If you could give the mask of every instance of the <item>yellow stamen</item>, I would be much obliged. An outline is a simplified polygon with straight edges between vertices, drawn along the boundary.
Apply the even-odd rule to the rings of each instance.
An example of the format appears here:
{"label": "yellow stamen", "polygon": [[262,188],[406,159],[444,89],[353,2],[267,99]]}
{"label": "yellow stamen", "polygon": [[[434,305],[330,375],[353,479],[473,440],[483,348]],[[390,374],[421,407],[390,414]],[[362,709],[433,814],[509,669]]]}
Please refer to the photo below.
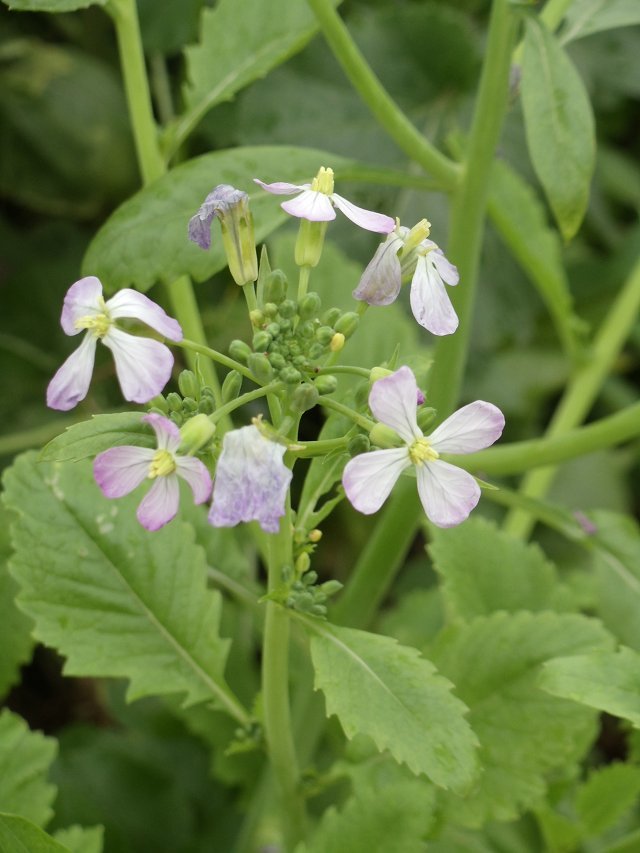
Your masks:
{"label": "yellow stamen", "polygon": [[320,192],[327,195],[332,195],[334,188],[334,171],[330,168],[321,167],[312,182],[311,187],[312,191]]}
{"label": "yellow stamen", "polygon": [[74,322],[77,329],[85,329],[89,330],[98,338],[102,338],[108,331],[112,324],[106,304],[102,296],[99,301],[100,303],[101,312],[96,314],[87,315],[79,318]]}
{"label": "yellow stamen", "polygon": [[164,449],[158,449],[155,453],[151,461],[149,469],[148,478],[153,479],[159,476],[167,476],[176,470],[176,464],[173,455],[168,451]]}
{"label": "yellow stamen", "polygon": [[422,437],[409,446],[408,452],[411,462],[416,465],[422,465],[426,462],[430,462],[438,459],[440,454],[433,448],[427,438]]}
{"label": "yellow stamen", "polygon": [[400,254],[401,259],[405,257],[412,251],[419,246],[422,241],[429,237],[431,224],[428,220],[422,219],[411,229],[405,238],[403,247]]}

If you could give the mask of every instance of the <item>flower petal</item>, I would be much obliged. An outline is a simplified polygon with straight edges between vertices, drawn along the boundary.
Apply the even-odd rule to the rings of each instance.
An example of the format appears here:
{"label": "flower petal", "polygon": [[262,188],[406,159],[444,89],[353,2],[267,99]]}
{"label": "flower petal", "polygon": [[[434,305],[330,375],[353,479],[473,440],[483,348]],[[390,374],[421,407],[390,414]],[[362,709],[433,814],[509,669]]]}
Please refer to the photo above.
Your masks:
{"label": "flower petal", "polygon": [[50,408],[62,411],[70,410],[86,397],[89,387],[93,370],[95,357],[96,339],[93,334],[87,333],[77,349],[68,357],[58,370],[50,382],[47,389],[47,404]]}
{"label": "flower petal", "polygon": [[323,193],[306,189],[299,196],[289,201],[281,203],[281,206],[286,212],[293,216],[306,219],[312,221],[330,221],[336,218],[336,214],[328,196]]}
{"label": "flower petal", "polygon": [[162,335],[172,341],[181,341],[183,336],[180,324],[174,319],[168,316],[162,308],[145,295],[129,288],[124,288],[105,303],[112,318],[134,318],[142,321]]}
{"label": "flower petal", "polygon": [[162,391],[170,377],[173,365],[173,355],[165,345],[155,340],[131,335],[115,328],[111,328],[101,341],[112,350],[116,367],[116,371],[123,395],[126,400],[141,403],[147,402]]}
{"label": "flower petal", "polygon": [[103,290],[100,280],[94,276],[88,276],[77,281],[70,287],[65,295],[61,317],[61,325],[65,333],[71,336],[79,333],[84,330],[76,327],[76,320],[88,316],[99,314],[103,312],[103,307],[101,301]]}
{"label": "flower petal", "polygon": [[179,428],[169,419],[159,414],[151,412],[143,417],[142,421],[151,425],[156,435],[158,449],[167,450],[172,453],[176,451],[181,441],[181,436]]}
{"label": "flower petal", "polygon": [[372,412],[379,421],[395,430],[408,445],[418,438],[422,438],[423,434],[417,426],[416,411],[418,396],[418,386],[414,375],[408,366],[403,366],[392,374],[376,381],[373,385],[369,395],[369,405]]}
{"label": "flower petal", "polygon": [[336,193],[332,193],[331,198],[337,208],[354,223],[363,229],[379,233],[388,234],[394,230],[396,224],[394,219],[384,214],[364,209],[355,205]]}
{"label": "flower petal", "polygon": [[357,510],[364,514],[372,514],[379,510],[389,495],[402,471],[411,466],[407,447],[372,451],[361,454],[351,459],[345,467],[342,479],[343,486],[348,499]]}
{"label": "flower petal", "polygon": [[136,515],[141,525],[151,532],[157,530],[172,520],[177,513],[179,506],[179,483],[175,474],[157,477],[151,488],[138,507]]}
{"label": "flower petal", "polygon": [[176,473],[186,481],[190,487],[193,493],[195,503],[200,504],[208,500],[211,494],[212,488],[212,482],[211,477],[207,468],[202,461],[191,456],[179,456],[175,459],[177,467]]}
{"label": "flower petal", "polygon": [[452,334],[458,326],[458,319],[447,294],[441,278],[434,265],[428,261],[428,256],[418,258],[414,275],[411,283],[410,302],[413,314],[419,324],[435,335],[445,335]]}
{"label": "flower petal", "polygon": [[441,424],[437,428],[428,438],[434,449],[440,452],[465,454],[486,448],[493,444],[501,435],[505,424],[504,416],[498,408],[490,403],[479,400],[465,406],[454,413]]}
{"label": "flower petal", "polygon": [[253,181],[269,193],[276,194],[281,194],[290,195],[310,188],[310,184],[297,185],[285,182],[280,182],[266,183],[254,177]]}
{"label": "flower petal", "polygon": [[208,519],[212,525],[218,527],[234,526],[238,523],[257,520],[264,531],[270,533],[277,533],[279,529],[279,520],[285,513],[285,500],[292,473],[283,463],[285,448],[265,438],[255,426],[251,425],[229,432],[224,436],[222,452],[218,461],[213,490],[213,500]]}
{"label": "flower petal", "polygon": [[154,451],[148,448],[132,446],[122,446],[108,449],[96,456],[93,465],[94,478],[104,495],[109,498],[118,498],[130,493],[147,478]]}
{"label": "flower petal", "polygon": [[436,526],[444,528],[452,527],[464,521],[477,504],[480,496],[480,488],[474,478],[466,471],[441,460],[436,460],[416,467],[418,490],[421,502],[427,516]]}
{"label": "flower petal", "polygon": [[435,266],[438,273],[444,282],[450,286],[454,286],[458,284],[459,280],[459,274],[456,266],[449,262],[440,248],[436,244],[429,240],[425,240],[424,244],[431,244],[433,248],[428,257]]}
{"label": "flower petal", "polygon": [[401,284],[401,265],[397,254],[402,246],[402,239],[394,232],[387,236],[386,240],[378,246],[372,259],[364,271],[357,287],[352,294],[354,298],[366,302],[370,305],[384,306],[393,303],[400,292]]}

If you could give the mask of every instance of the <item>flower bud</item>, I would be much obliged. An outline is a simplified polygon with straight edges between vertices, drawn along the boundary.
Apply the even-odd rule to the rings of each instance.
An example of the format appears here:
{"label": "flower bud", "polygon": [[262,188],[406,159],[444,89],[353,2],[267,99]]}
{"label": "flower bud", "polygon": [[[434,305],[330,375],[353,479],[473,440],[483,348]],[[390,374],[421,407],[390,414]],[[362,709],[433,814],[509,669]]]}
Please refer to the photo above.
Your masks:
{"label": "flower bud", "polygon": [[315,334],[316,339],[320,343],[324,345],[329,345],[335,334],[335,330],[329,326],[321,326],[316,329]]}
{"label": "flower bud", "polygon": [[266,278],[264,286],[264,298],[267,303],[271,303],[280,304],[285,298],[288,285],[287,279],[282,270],[276,269],[271,272]]}
{"label": "flower bud", "polygon": [[198,411],[198,402],[192,397],[184,397],[182,403],[183,408],[183,412],[190,413],[192,414]]}
{"label": "flower bud", "polygon": [[182,399],[178,393],[174,392],[170,392],[166,398],[167,405],[170,412],[181,412],[182,408]]}
{"label": "flower bud", "polygon": [[341,310],[337,307],[333,307],[328,310],[323,316],[322,320],[325,325],[334,326],[338,319],[342,314]]}
{"label": "flower bud", "polygon": [[343,334],[347,340],[357,329],[359,322],[359,315],[355,312],[347,312],[340,317],[336,322],[334,327],[336,331]]}
{"label": "flower bud", "polygon": [[344,347],[345,341],[345,335],[337,331],[332,338],[329,347],[332,353],[339,352]]}
{"label": "flower bud", "polygon": [[297,333],[298,337],[307,340],[311,339],[314,335],[314,331],[315,331],[313,323],[311,321],[301,322],[297,329]]}
{"label": "flower bud", "polygon": [[226,403],[237,398],[241,389],[243,377],[237,370],[231,370],[226,376],[222,384],[221,393],[222,401]]}
{"label": "flower bud", "polygon": [[309,358],[313,360],[320,358],[324,353],[324,346],[320,343],[315,343],[310,346],[308,352]]}
{"label": "flower bud", "polygon": [[281,370],[279,374],[280,379],[287,384],[294,385],[300,382],[302,378],[301,372],[291,366],[287,366]]}
{"label": "flower bud", "polygon": [[[308,553],[304,552],[297,557],[295,564],[295,569],[298,576],[304,575],[308,570],[310,566],[310,558]],[[308,581],[305,577],[305,583]]]}
{"label": "flower bud", "polygon": [[158,409],[158,413],[162,414],[167,415],[169,411],[169,407],[165,398],[161,393],[155,397],[149,402],[149,406],[154,409]]}
{"label": "flower bud", "polygon": [[256,352],[257,353],[251,353],[247,361],[247,365],[258,381],[262,384],[266,384],[273,379],[273,369],[268,359],[264,354]]}
{"label": "flower bud", "polygon": [[249,358],[252,353],[251,349],[246,342],[236,339],[229,344],[229,353],[233,359],[246,365]]}
{"label": "flower bud", "polygon": [[372,444],[382,448],[390,448],[399,446],[400,440],[397,434],[394,430],[382,423],[377,423],[372,429],[369,434],[369,438]]}
{"label": "flower bud", "polygon": [[291,409],[296,412],[302,413],[314,407],[318,403],[319,394],[318,389],[313,385],[309,383],[303,383],[296,388],[291,397],[290,404]]}
{"label": "flower bud", "polygon": [[194,372],[190,370],[182,370],[178,378],[178,386],[183,397],[191,397],[199,400],[200,392],[200,386]]}
{"label": "flower bud", "polygon": [[316,528],[309,532],[308,537],[309,541],[313,543],[319,542],[323,534],[321,530]]}
{"label": "flower bud", "polygon": [[201,413],[208,415],[212,414],[216,408],[215,401],[212,397],[206,396],[201,399],[198,405],[198,408]]}
{"label": "flower bud", "polygon": [[253,327],[258,328],[262,326],[265,321],[265,317],[263,313],[260,309],[253,309],[249,314],[250,321]]}
{"label": "flower bud", "polygon": [[283,318],[290,319],[297,315],[297,303],[290,299],[285,299],[279,306],[279,315]]}
{"label": "flower bud", "polygon": [[255,352],[266,352],[268,349],[272,341],[272,335],[266,331],[258,331],[253,337],[252,344]]}
{"label": "flower bud", "polygon": [[317,316],[321,306],[321,300],[319,294],[315,292],[308,292],[298,306],[298,312],[301,320],[303,321],[311,319]]}
{"label": "flower bud", "polygon": [[273,352],[269,354],[269,359],[272,366],[275,370],[279,370],[285,367],[287,362],[282,354],[278,352]]}
{"label": "flower bud", "polygon": [[263,313],[267,319],[271,320],[277,316],[278,310],[278,306],[273,302],[268,302],[263,305]]}
{"label": "flower bud", "polygon": [[387,376],[391,375],[392,371],[382,367],[377,366],[371,369],[369,376],[369,380],[371,384]]}
{"label": "flower bud", "polygon": [[349,441],[347,445],[347,451],[351,457],[353,457],[370,450],[371,443],[369,438],[370,437],[362,433],[360,433],[353,436]]}
{"label": "flower bud", "polygon": [[324,395],[334,393],[338,386],[338,381],[336,376],[328,374],[319,376],[314,380],[314,384],[318,391],[318,393]]}
{"label": "flower bud", "polygon": [[295,263],[300,267],[313,267],[317,266],[320,260],[323,248],[328,222],[311,221],[302,217],[300,223],[294,251]]}
{"label": "flower bud", "polygon": [[437,414],[437,410],[432,407],[422,407],[417,414],[417,422],[420,429],[425,433],[432,426]]}
{"label": "flower bud", "polygon": [[215,426],[205,414],[199,414],[189,420],[180,428],[181,439],[181,443],[179,447],[179,452],[188,455],[193,455],[210,441],[215,433]]}
{"label": "flower bud", "polygon": [[333,579],[320,585],[317,589],[321,590],[328,598],[334,595],[342,589],[343,585],[340,581]]}

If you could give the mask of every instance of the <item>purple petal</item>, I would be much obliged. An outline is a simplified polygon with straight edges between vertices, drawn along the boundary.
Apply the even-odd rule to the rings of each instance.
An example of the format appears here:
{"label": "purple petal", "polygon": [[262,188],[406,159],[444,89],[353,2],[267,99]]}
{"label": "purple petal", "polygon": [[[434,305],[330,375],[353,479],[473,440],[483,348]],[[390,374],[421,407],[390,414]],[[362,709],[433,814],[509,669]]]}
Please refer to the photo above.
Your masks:
{"label": "purple petal", "polygon": [[131,335],[115,328],[111,328],[101,341],[112,350],[116,367],[116,371],[123,395],[126,400],[141,403],[147,402],[160,393],[170,379],[173,363],[173,355],[165,345],[155,340]]}
{"label": "purple petal", "polygon": [[424,437],[417,425],[416,412],[416,407],[418,396],[418,388],[414,374],[408,366],[403,366],[392,374],[374,382],[369,397],[369,406],[374,415],[379,421],[395,430],[407,444],[412,444],[415,439]]}
{"label": "purple petal", "polygon": [[203,462],[191,456],[179,456],[175,459],[177,467],[176,472],[178,476],[183,478],[189,485],[193,493],[195,503],[200,504],[208,500],[211,494],[212,488],[212,482],[211,477],[207,468]]}
{"label": "purple petal", "polygon": [[202,249],[209,249],[211,244],[211,222],[214,216],[224,217],[235,206],[241,204],[248,199],[248,194],[228,184],[220,184],[210,192],[196,214],[189,220],[188,235],[190,240],[197,243]]}
{"label": "purple petal", "polygon": [[70,287],[65,295],[61,317],[61,325],[65,333],[72,336],[84,330],[76,327],[76,321],[81,318],[102,313],[104,309],[101,300],[103,291],[101,281],[96,276],[88,276],[76,282]]}
{"label": "purple petal", "polygon": [[279,519],[284,515],[287,490],[292,478],[292,471],[284,465],[283,458],[286,448],[265,438],[255,426],[251,425],[228,433],[224,436],[222,452],[218,461],[213,490],[213,500],[209,516],[210,523],[217,527],[235,526],[239,522],[257,521],[266,533],[277,533],[279,529]]}
{"label": "purple petal", "polygon": [[149,413],[142,418],[142,421],[150,424],[154,430],[157,440],[157,448],[167,450],[172,453],[176,451],[181,441],[181,436],[179,428],[171,420],[157,413]]}
{"label": "purple petal", "polygon": [[374,232],[387,234],[391,232],[395,229],[395,220],[389,216],[361,208],[355,205],[340,195],[334,193],[330,196],[335,205],[344,215],[361,228]]}
{"label": "purple petal", "polygon": [[151,488],[138,507],[136,515],[141,525],[151,532],[157,530],[172,520],[177,513],[179,506],[179,483],[174,473],[169,475],[157,477]]}
{"label": "purple petal", "polygon": [[319,222],[335,220],[336,215],[332,205],[328,196],[323,193],[314,191],[309,189],[303,191],[299,196],[289,201],[281,203],[281,206],[286,212],[293,216]]}
{"label": "purple petal", "polygon": [[443,282],[433,264],[424,257],[419,257],[416,265],[416,269],[411,283],[410,302],[414,316],[418,323],[433,334],[441,336],[451,334],[455,331],[458,325],[458,319],[444,287]]}
{"label": "purple petal", "polygon": [[364,514],[374,514],[384,503],[403,470],[411,466],[406,447],[373,451],[361,454],[351,459],[345,467],[342,479],[343,486],[348,499],[357,510]]}
{"label": "purple petal", "polygon": [[211,245],[211,221],[214,215],[212,211],[210,216],[203,216],[196,214],[189,220],[188,227],[188,239],[200,246],[203,250],[208,250]]}
{"label": "purple petal", "polygon": [[474,478],[467,472],[440,459],[416,467],[419,496],[427,517],[436,525],[443,528],[453,527],[466,519],[478,502],[480,495],[480,489]]}
{"label": "purple petal", "polygon": [[90,384],[95,358],[96,338],[93,334],[87,333],[79,346],[66,360],[58,370],[50,382],[47,389],[47,404],[50,408],[62,411],[70,410],[86,397]]}
{"label": "purple petal", "polygon": [[254,177],[253,181],[269,193],[276,194],[283,194],[288,195],[300,192],[309,188],[310,184],[299,185],[283,182],[266,183]]}
{"label": "purple petal", "polygon": [[150,464],[155,452],[151,449],[132,446],[123,446],[111,448],[99,454],[95,459],[93,465],[94,478],[104,495],[109,498],[118,498],[128,494],[144,481],[148,476]]}
{"label": "purple petal", "polygon": [[162,308],[145,295],[129,288],[125,288],[119,292],[106,303],[112,318],[135,318],[145,323],[162,335],[172,341],[181,341],[183,337],[182,330],[179,323],[174,319],[168,316]]}
{"label": "purple petal", "polygon": [[434,449],[438,452],[465,454],[481,450],[490,446],[501,436],[505,423],[504,414],[493,404],[483,401],[476,401],[463,407],[454,413],[441,424],[437,428],[430,436],[429,440]]}
{"label": "purple petal", "polygon": [[384,306],[393,303],[400,292],[401,284],[401,265],[397,254],[402,245],[402,239],[396,234],[392,232],[378,247],[372,259],[364,271],[357,288],[353,292],[353,298],[366,302],[370,305]]}

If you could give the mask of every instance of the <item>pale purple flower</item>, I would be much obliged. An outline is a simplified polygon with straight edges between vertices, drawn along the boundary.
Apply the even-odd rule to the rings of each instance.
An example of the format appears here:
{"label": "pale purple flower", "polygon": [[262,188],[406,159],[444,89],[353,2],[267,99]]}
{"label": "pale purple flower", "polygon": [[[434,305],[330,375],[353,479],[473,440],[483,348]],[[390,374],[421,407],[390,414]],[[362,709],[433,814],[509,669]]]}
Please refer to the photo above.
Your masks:
{"label": "pale purple flower", "polygon": [[279,520],[284,515],[287,490],[292,478],[292,472],[283,462],[285,447],[266,438],[254,424],[225,433],[221,455],[217,464],[209,522],[216,527],[231,527],[241,522],[257,521],[266,533],[277,533],[279,529]]}
{"label": "pale purple flower", "polygon": [[165,337],[173,341],[182,341],[182,331],[178,322],[167,315],[163,309],[144,295],[131,289],[123,289],[105,303],[101,281],[96,276],[88,276],[74,283],[65,296],[60,324],[67,335],[72,336],[87,331],[80,345],[67,359],[55,374],[47,389],[47,405],[54,409],[67,411],[84,399],[88,391],[94,365],[96,345],[99,340],[112,351],[120,387],[126,400],[141,403],[147,402],[160,393],[170,378],[173,365],[173,354],[163,343],[150,338],[134,336],[116,327],[115,321],[122,318],[132,318],[142,321]]}
{"label": "pale purple flower", "polygon": [[211,477],[204,463],[192,456],[178,454],[182,434],[173,422],[161,415],[150,412],[141,419],[152,426],[157,436],[157,449],[129,446],[114,447],[99,454],[94,461],[93,467],[95,480],[105,496],[109,498],[118,498],[128,494],[148,478],[154,483],[139,505],[137,511],[138,521],[149,531],[157,530],[172,520],[177,513],[179,504],[179,477],[185,480],[192,489],[195,504],[201,504],[209,498],[212,488]]}
{"label": "pale purple flower", "polygon": [[457,268],[447,260],[441,249],[430,239],[422,239],[403,256],[406,242],[412,231],[403,226],[398,226],[378,248],[363,274],[357,287],[353,292],[353,297],[372,305],[387,305],[395,301],[399,293],[404,275],[412,275],[410,302],[413,314],[418,323],[433,334],[441,336],[451,334],[457,329],[458,319],[444,285],[455,286],[459,280]]}
{"label": "pale purple flower", "polygon": [[316,222],[332,221],[336,216],[334,207],[338,209],[354,223],[365,230],[387,234],[395,228],[395,220],[388,216],[358,207],[333,191],[333,170],[322,167],[311,184],[298,185],[285,182],[266,183],[256,178],[253,181],[272,194],[290,195],[297,194],[297,198],[282,203],[281,207],[290,215]]}
{"label": "pale purple flower", "polygon": [[369,405],[377,420],[396,431],[405,443],[404,447],[378,450],[361,454],[348,461],[343,474],[343,484],[347,497],[356,509],[365,514],[375,513],[382,506],[402,472],[415,465],[419,496],[427,517],[438,527],[452,527],[464,521],[480,499],[480,489],[474,477],[462,469],[439,459],[440,452],[463,454],[487,448],[498,439],[504,427],[504,417],[498,408],[484,401],[476,401],[463,407],[448,418],[429,436],[425,437],[417,425],[415,404],[417,389],[416,377],[408,367],[403,366],[393,374],[374,383],[369,398]]}

